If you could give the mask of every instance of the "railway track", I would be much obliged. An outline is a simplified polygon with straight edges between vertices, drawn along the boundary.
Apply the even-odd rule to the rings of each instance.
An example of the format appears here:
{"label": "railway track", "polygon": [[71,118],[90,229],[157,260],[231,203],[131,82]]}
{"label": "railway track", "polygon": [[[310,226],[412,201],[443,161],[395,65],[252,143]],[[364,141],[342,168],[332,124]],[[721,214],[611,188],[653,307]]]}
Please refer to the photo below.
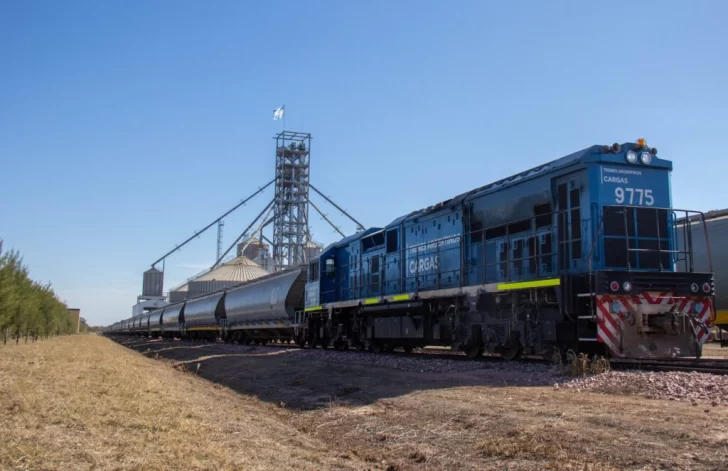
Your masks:
{"label": "railway track", "polygon": [[[686,358],[663,360],[628,360],[612,359],[611,364],[613,369],[619,370],[665,371],[676,372],[696,372],[720,375],[728,375],[728,359],[703,358],[698,360]],[[475,360],[469,358],[462,353],[453,351],[449,348],[437,347],[426,347],[416,349],[411,354],[402,351],[380,352],[375,355],[407,357],[414,357],[425,360],[448,360],[474,362],[508,362],[504,358],[494,355],[486,355]],[[549,362],[541,357],[523,357],[512,362],[522,364],[546,364]],[[302,349],[297,344],[270,343],[258,346],[274,349]],[[322,351],[340,352],[354,355],[362,352],[355,349],[339,350],[331,348]],[[212,344],[213,342],[200,340],[183,340],[184,344]],[[219,341],[215,342],[225,346],[225,342]],[[311,347],[302,347],[307,349]]]}
{"label": "railway track", "polygon": [[698,360],[692,359],[671,359],[667,360],[613,360],[612,363],[613,368],[621,370],[669,371],[672,372],[694,372],[707,373],[719,375],[728,375],[728,360],[714,359],[702,359]]}

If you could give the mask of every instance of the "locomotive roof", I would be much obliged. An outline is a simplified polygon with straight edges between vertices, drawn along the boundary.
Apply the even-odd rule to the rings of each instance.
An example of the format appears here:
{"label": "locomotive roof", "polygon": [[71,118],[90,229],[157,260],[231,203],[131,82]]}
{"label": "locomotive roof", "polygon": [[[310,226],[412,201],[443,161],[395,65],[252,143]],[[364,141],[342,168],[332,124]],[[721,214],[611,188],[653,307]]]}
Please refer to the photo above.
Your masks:
{"label": "locomotive roof", "polygon": [[[534,178],[574,165],[601,161],[607,163],[620,164],[624,163],[624,153],[629,150],[636,150],[641,148],[635,143],[622,143],[620,152],[614,153],[603,153],[601,145],[594,145],[565,156],[477,188],[468,191],[451,198],[425,208],[408,213],[395,219],[383,228],[377,227],[353,234],[329,245],[315,258],[310,261],[317,260],[331,250],[367,236],[375,232],[395,226],[405,221],[430,214],[452,205],[456,205],[471,196],[493,193]],[[672,170],[672,162],[654,157],[651,167]]]}
{"label": "locomotive roof", "polygon": [[355,240],[357,240],[367,236],[371,234],[382,230],[382,228],[377,227],[373,227],[357,233],[348,236],[335,242],[330,244],[323,249],[319,255],[311,259],[309,263],[313,261],[318,260],[323,255],[333,248],[340,247],[346,245]]}
{"label": "locomotive roof", "polygon": [[[595,162],[607,156],[616,157],[621,161],[612,163],[622,163],[623,155],[627,150],[639,148],[636,143],[622,143],[620,152],[616,154],[602,154],[601,146],[594,145],[557,159],[510,176],[471,190],[436,204],[399,217],[384,227],[390,227],[412,219],[430,214],[451,205],[459,203],[468,197],[476,194],[481,195],[495,192],[533,178],[559,170],[572,165],[589,162]],[[671,169],[671,162],[655,158],[652,166]]]}

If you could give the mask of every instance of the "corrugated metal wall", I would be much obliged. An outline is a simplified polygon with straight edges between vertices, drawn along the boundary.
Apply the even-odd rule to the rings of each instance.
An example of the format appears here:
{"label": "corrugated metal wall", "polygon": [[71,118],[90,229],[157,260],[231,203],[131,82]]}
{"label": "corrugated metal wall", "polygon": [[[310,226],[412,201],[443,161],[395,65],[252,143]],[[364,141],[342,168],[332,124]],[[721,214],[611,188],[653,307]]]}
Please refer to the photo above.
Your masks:
{"label": "corrugated metal wall", "polygon": [[172,304],[180,302],[185,300],[187,297],[188,292],[186,291],[171,291],[169,294],[169,303]]}
{"label": "corrugated metal wall", "polygon": [[209,281],[191,281],[188,285],[188,297],[191,298],[199,296],[241,284],[241,281],[221,281],[211,280]]}
{"label": "corrugated metal wall", "polygon": [[163,290],[163,273],[153,267],[152,269],[145,271],[143,275],[143,285],[142,296],[162,296]]}

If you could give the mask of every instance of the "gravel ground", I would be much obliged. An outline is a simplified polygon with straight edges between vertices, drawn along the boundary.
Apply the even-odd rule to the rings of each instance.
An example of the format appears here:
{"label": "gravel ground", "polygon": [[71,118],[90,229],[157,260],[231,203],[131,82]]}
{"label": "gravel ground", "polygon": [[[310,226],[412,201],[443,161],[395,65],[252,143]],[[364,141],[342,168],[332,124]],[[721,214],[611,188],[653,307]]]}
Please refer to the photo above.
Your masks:
{"label": "gravel ground", "polygon": [[715,375],[703,373],[663,372],[619,372],[613,371],[588,377],[576,379],[556,384],[555,388],[562,387],[579,391],[588,391],[615,394],[633,394],[655,399],[664,399],[683,402],[688,402],[694,405],[706,405],[714,407],[720,405],[728,405],[728,376]]}
{"label": "gravel ground", "polygon": [[[462,355],[445,350],[441,351],[424,351],[411,355],[406,355],[400,352],[389,354],[364,352],[353,350],[342,351],[331,349],[324,350],[319,348],[315,349],[306,348],[302,349],[291,345],[248,346],[235,344],[186,342],[175,341],[174,343],[154,341],[157,348],[149,348],[148,352],[166,347],[181,347],[198,348],[203,351],[208,348],[220,352],[241,355],[258,356],[285,355],[286,358],[316,360],[344,364],[372,366],[397,369],[402,371],[428,373],[453,373],[480,370],[495,370],[544,375],[545,384],[549,385],[553,383],[553,377],[549,380],[545,377],[551,375],[552,368],[548,365],[536,363],[506,362],[499,358],[487,358],[477,361],[469,361]],[[460,359],[452,359],[453,355]]]}
{"label": "gravel ground", "polygon": [[[293,348],[274,345],[268,346],[248,346],[226,345],[231,353],[242,353],[252,355],[262,355],[281,354],[291,358],[309,360],[317,360],[342,364],[354,364],[390,368],[410,372],[433,373],[453,373],[488,369],[549,375],[551,369],[548,365],[533,363],[535,364],[506,362],[499,359],[485,359],[481,361],[474,361],[462,360],[447,358],[451,353],[418,354],[414,355],[369,353],[351,350],[347,351]],[[553,382],[544,377],[545,385]]]}
{"label": "gravel ground", "polygon": [[545,364],[521,362],[509,362],[493,358],[486,358],[480,361],[472,361],[452,359],[452,352],[425,351],[418,355],[388,354],[378,354],[351,350],[345,351],[300,348],[279,345],[259,346],[181,342],[158,342],[156,347],[188,347],[203,350],[215,348],[216,353],[225,353],[255,357],[268,357],[273,356],[300,361],[321,361],[344,365],[357,365],[387,368],[414,373],[430,373],[440,374],[497,371],[528,377],[528,385],[536,386],[540,385],[580,392],[587,391],[610,394],[637,395],[649,398],[670,400],[710,406],[728,405],[728,377],[703,373],[663,372],[646,372],[634,371],[622,372],[612,371],[580,378],[574,378],[564,375],[560,370]]}

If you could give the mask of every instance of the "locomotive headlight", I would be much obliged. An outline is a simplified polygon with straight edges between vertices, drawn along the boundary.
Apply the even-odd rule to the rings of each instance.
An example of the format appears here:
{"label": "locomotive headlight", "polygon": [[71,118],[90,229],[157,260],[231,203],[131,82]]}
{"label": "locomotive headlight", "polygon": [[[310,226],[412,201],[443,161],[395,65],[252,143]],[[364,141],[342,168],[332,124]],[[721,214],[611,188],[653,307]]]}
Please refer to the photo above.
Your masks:
{"label": "locomotive headlight", "polygon": [[631,150],[626,153],[626,158],[629,163],[636,163],[637,161],[637,153],[632,150]]}
{"label": "locomotive headlight", "polygon": [[625,281],[622,286],[623,290],[626,292],[630,292],[632,288],[631,282],[627,281]]}
{"label": "locomotive headlight", "polygon": [[708,284],[707,282],[702,285],[702,290],[706,293],[710,292],[711,287],[709,283]]}
{"label": "locomotive headlight", "polygon": [[618,291],[619,287],[619,283],[616,281],[612,281],[610,284],[610,290],[614,292]]}
{"label": "locomotive headlight", "polygon": [[651,163],[652,159],[652,155],[648,152],[644,152],[640,154],[640,159],[643,164],[648,165]]}
{"label": "locomotive headlight", "polygon": [[690,287],[691,292],[696,293],[698,292],[699,288],[698,284],[696,283],[692,283]]}

